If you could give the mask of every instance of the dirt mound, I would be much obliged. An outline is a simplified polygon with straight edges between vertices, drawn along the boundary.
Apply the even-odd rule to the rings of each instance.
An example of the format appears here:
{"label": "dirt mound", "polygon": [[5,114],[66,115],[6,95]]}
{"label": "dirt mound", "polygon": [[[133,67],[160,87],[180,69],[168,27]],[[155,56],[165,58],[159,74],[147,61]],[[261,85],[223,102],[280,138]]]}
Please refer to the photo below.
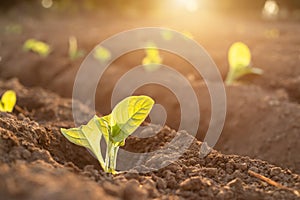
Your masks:
{"label": "dirt mound", "polygon": [[[142,174],[134,170],[116,175],[105,174],[99,167],[99,163],[85,149],[72,144],[65,139],[59,131],[59,127],[70,127],[74,126],[72,119],[71,100],[62,98],[48,91],[36,88],[28,89],[24,88],[17,81],[13,80],[7,83],[0,82],[0,90],[3,91],[9,88],[16,90],[18,97],[17,103],[20,108],[15,110],[12,114],[0,113],[0,176],[1,180],[0,187],[0,196],[6,199],[79,199],[85,198],[92,199],[149,199],[153,198],[168,199],[297,199],[296,192],[272,186],[249,174],[249,170],[256,172],[273,180],[289,188],[300,190],[300,176],[287,169],[283,169],[260,160],[251,159],[247,157],[232,155],[224,155],[214,150],[204,158],[200,158],[199,154],[201,142],[194,140],[188,150],[176,161],[171,161],[167,167],[155,171]],[[125,149],[135,152],[148,152],[156,150],[167,143],[177,135],[192,138],[184,132],[178,133],[165,126],[159,133],[148,139],[142,139],[135,137],[128,138]],[[176,151],[167,155],[157,154],[154,160],[162,159],[166,162],[172,158]],[[89,111],[83,104],[78,111],[87,116]]]}

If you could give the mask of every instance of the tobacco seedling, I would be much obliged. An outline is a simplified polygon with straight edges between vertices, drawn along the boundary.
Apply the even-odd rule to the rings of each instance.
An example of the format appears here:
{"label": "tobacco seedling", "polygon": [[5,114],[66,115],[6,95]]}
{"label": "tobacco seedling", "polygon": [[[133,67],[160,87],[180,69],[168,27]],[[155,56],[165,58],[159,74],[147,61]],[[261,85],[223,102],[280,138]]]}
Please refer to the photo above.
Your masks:
{"label": "tobacco seedling", "polygon": [[[79,128],[75,128],[67,129],[61,128],[62,134],[71,142],[80,146],[86,147],[95,155],[104,171],[106,172],[116,174],[116,166],[117,154],[120,146],[123,146],[125,143],[125,139],[135,131],[145,119],[148,115],[153,107],[154,101],[150,97],[146,96],[132,96],[126,98],[117,104],[113,110],[111,114],[101,117],[95,116],[85,125],[80,126]],[[103,136],[106,146],[106,153],[105,158],[102,157],[100,142]]]}
{"label": "tobacco seedling", "polygon": [[111,52],[107,49],[105,47],[99,46],[94,50],[93,56],[95,56],[93,57],[102,62],[105,62],[111,59]]}
{"label": "tobacco seedling", "polygon": [[23,50],[26,51],[32,51],[38,54],[43,57],[47,57],[51,51],[50,46],[47,44],[43,42],[33,39],[30,39],[26,40],[23,46]]}
{"label": "tobacco seedling", "polygon": [[149,71],[153,71],[157,70],[160,66],[158,65],[162,63],[162,59],[159,53],[159,51],[155,44],[151,43],[149,43],[145,49],[146,56],[143,58],[142,63],[145,70]]}
{"label": "tobacco seedling", "polygon": [[16,94],[13,90],[9,90],[7,91],[2,95],[0,103],[0,111],[3,112],[12,112],[16,103],[17,97],[16,99]]}
{"label": "tobacco seedling", "polygon": [[69,58],[72,60],[74,60],[78,58],[83,57],[85,52],[82,50],[78,50],[78,46],[76,37],[72,36],[70,37],[69,38]]}
{"label": "tobacco seedling", "polygon": [[241,77],[248,74],[255,74],[260,75],[263,73],[263,69],[255,68],[251,66],[251,53],[247,45],[241,42],[235,42],[230,48],[228,54],[229,67],[229,71],[226,78],[225,82],[228,86],[234,82]]}

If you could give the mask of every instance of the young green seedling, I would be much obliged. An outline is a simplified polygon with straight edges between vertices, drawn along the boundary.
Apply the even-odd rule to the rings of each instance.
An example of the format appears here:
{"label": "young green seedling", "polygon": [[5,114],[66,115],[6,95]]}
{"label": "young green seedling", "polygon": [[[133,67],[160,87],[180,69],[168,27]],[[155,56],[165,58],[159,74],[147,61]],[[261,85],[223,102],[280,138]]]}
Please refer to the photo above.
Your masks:
{"label": "young green seedling", "polygon": [[103,62],[105,62],[111,59],[111,52],[107,49],[105,47],[99,46],[97,47],[96,47],[93,54],[94,58],[95,58],[100,61]]}
{"label": "young green seedling", "polygon": [[[64,129],[63,127],[61,130],[62,134],[71,142],[80,146],[86,147],[94,153],[104,171],[110,173],[116,173],[116,166],[117,154],[120,146],[123,146],[125,143],[125,139],[135,131],[145,119],[148,115],[153,107],[154,101],[150,97],[146,96],[132,96],[126,98],[117,104],[113,110],[111,114],[101,117],[95,116],[85,125],[83,125],[78,128]],[[104,159],[101,152],[100,142],[103,136],[106,146],[106,154]]]}
{"label": "young green seedling", "polygon": [[162,63],[162,59],[159,53],[159,51],[155,44],[151,43],[149,43],[146,48],[145,50],[146,56],[143,58],[142,63],[145,70],[149,71],[153,71],[157,70],[160,66],[158,65]]}
{"label": "young green seedling", "polygon": [[75,60],[76,59],[84,56],[84,51],[82,50],[78,50],[78,46],[76,37],[72,36],[69,39],[69,57],[71,60]]}
{"label": "young green seedling", "polygon": [[12,112],[16,103],[17,97],[16,99],[16,94],[13,90],[9,90],[7,91],[2,95],[0,103],[0,111],[3,112]]}
{"label": "young green seedling", "polygon": [[43,42],[33,39],[30,39],[26,40],[23,46],[23,50],[26,51],[32,51],[38,54],[43,57],[47,57],[51,51],[50,46],[47,44]]}
{"label": "young green seedling", "polygon": [[260,75],[263,73],[263,69],[255,68],[251,66],[251,53],[247,45],[241,42],[235,42],[230,48],[228,54],[229,68],[230,66],[229,71],[226,78],[226,84],[229,85],[231,84],[241,77],[248,74],[256,74]]}

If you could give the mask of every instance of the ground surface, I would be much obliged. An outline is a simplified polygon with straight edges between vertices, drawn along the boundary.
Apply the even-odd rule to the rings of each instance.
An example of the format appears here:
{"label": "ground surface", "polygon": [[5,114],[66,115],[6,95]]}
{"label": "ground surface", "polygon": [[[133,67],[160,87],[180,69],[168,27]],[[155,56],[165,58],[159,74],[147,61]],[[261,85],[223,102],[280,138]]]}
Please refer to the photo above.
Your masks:
{"label": "ground surface", "polygon": [[[16,111],[12,114],[1,114],[1,172],[0,195],[12,199],[17,198],[38,199],[45,194],[51,199],[80,198],[84,196],[94,199],[104,195],[113,198],[133,198],[133,194],[153,198],[165,198],[169,195],[179,198],[226,198],[258,199],[258,196],[267,199],[296,199],[295,195],[285,190],[279,190],[262,182],[248,174],[247,169],[252,169],[287,186],[299,189],[300,157],[300,67],[300,42],[298,36],[300,32],[299,21],[292,20],[276,21],[263,21],[255,17],[227,17],[215,14],[197,16],[197,20],[188,15],[178,18],[173,16],[137,17],[104,12],[95,14],[83,13],[79,16],[49,13],[31,14],[16,9],[0,16],[0,76],[3,80],[0,85],[0,93],[8,89],[15,89],[18,95],[18,106],[23,109],[23,113]],[[226,51],[234,41],[243,41],[251,48],[253,65],[264,69],[264,75],[259,77],[245,77],[240,84],[226,87],[227,97],[227,115],[223,132],[215,149],[226,154],[233,154],[242,156],[227,156],[215,151],[203,160],[197,157],[200,142],[194,142],[190,150],[178,161],[168,167],[157,172],[144,175],[130,174],[114,176],[109,176],[101,172],[96,160],[84,149],[71,144],[63,138],[59,132],[60,127],[74,127],[70,99],[63,99],[48,91],[30,87],[37,86],[48,89],[64,97],[71,97],[74,78],[83,58],[72,61],[68,58],[68,39],[72,34],[78,38],[79,48],[88,52],[97,44],[111,35],[128,29],[145,26],[160,26],[172,28],[179,31],[187,30],[191,32],[196,40],[206,49],[219,67],[221,75],[225,78],[228,68]],[[128,69],[140,64],[144,52],[134,52],[117,59],[105,73],[105,77],[100,81],[97,94],[97,110],[103,114],[110,113],[110,96],[115,83]],[[196,92],[201,110],[200,128],[196,138],[203,140],[210,118],[210,103],[208,91],[204,83],[187,62],[168,54],[163,54],[165,63],[173,67],[188,78]],[[179,124],[180,111],[175,96],[164,88],[146,86],[139,89],[136,93],[145,93],[154,98],[156,102],[162,104],[168,112],[167,125],[176,130]],[[22,45],[27,38],[36,38],[50,43],[54,51],[46,58],[42,58],[35,54],[22,52]],[[136,138],[131,138],[125,147],[133,151],[152,151],[159,142],[165,143],[176,133],[165,127],[149,144],[150,148],[145,150],[144,146],[139,146]],[[5,27],[18,24],[22,26],[22,34],[10,31]],[[16,76],[28,89],[9,79]],[[80,110],[85,116],[91,113],[83,104]],[[254,160],[243,156],[247,156],[265,161]],[[199,187],[193,188],[196,183]],[[67,188],[65,192],[60,189]]]}
{"label": "ground surface", "polygon": [[[192,199],[296,199],[297,195],[291,191],[272,186],[250,175],[248,170],[254,171],[290,188],[300,190],[300,176],[287,169],[280,168],[263,161],[235,155],[224,155],[214,150],[205,158],[199,158],[201,142],[195,140],[186,133],[179,133],[165,126],[156,136],[144,140],[134,137],[128,139],[125,148],[132,152],[147,152],[159,149],[177,135],[181,134],[186,138],[193,140],[191,147],[175,162],[171,160],[176,154],[180,141],[174,143],[169,154],[158,153],[147,162],[171,162],[168,166],[157,171],[140,174],[134,169],[128,172],[112,176],[104,173],[99,167],[96,160],[85,149],[72,144],[65,139],[59,131],[60,127],[74,127],[72,120],[71,99],[63,99],[52,93],[38,88],[26,89],[15,80],[11,80],[6,83],[0,82],[1,90],[11,88],[17,92],[19,99],[18,104],[23,110],[11,114],[1,113],[0,124],[0,151],[1,155],[0,164],[1,171],[0,196],[4,199],[109,199],[146,199],[150,198],[171,199],[179,199],[183,198]],[[82,105],[80,111],[85,115],[89,110]]]}

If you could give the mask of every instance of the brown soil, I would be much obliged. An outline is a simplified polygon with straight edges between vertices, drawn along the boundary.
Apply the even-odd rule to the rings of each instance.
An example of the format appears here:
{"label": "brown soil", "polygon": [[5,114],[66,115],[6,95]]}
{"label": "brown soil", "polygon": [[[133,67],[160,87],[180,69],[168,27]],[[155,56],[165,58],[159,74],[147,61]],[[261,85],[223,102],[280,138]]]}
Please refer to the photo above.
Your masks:
{"label": "brown soil", "polygon": [[[4,199],[95,199],[103,198],[132,199],[154,198],[168,199],[294,199],[298,198],[291,192],[271,186],[249,175],[249,168],[290,188],[300,189],[300,142],[300,67],[299,21],[276,21],[268,22],[248,16],[228,17],[215,14],[199,14],[197,21],[191,16],[186,16],[178,20],[174,16],[154,17],[120,16],[115,13],[104,12],[96,14],[68,15],[55,13],[31,14],[14,9],[0,18],[0,94],[7,89],[15,89],[18,95],[18,105],[23,111],[15,110],[13,114],[0,113],[0,163],[0,178],[0,196]],[[72,100],[59,97],[71,97],[74,78],[83,58],[72,61],[68,58],[68,39],[72,34],[78,38],[79,48],[88,52],[97,44],[111,35],[128,29],[146,26],[160,26],[172,28],[179,31],[188,30],[194,34],[195,38],[210,54],[218,66],[223,78],[226,76],[228,68],[226,54],[229,47],[234,41],[242,41],[248,44],[253,55],[253,65],[264,70],[264,75],[259,77],[253,76],[246,77],[237,85],[226,87],[227,97],[227,114],[224,129],[214,151],[203,160],[198,157],[200,141],[194,141],[190,149],[179,160],[165,168],[155,172],[146,174],[127,173],[114,176],[103,173],[95,159],[85,149],[71,144],[59,132],[60,127],[73,127]],[[126,147],[129,151],[140,152],[151,151],[166,143],[175,135],[179,124],[180,110],[174,95],[164,88],[153,86],[144,86],[135,93],[150,95],[168,111],[168,118],[166,123],[171,129],[166,127],[152,139],[142,141],[134,137],[128,139]],[[186,61],[165,52],[164,57],[165,64],[171,66],[187,77],[197,94],[201,111],[200,128],[196,138],[202,141],[210,120],[210,101],[207,88],[201,78]],[[96,105],[99,112],[105,114],[110,112],[110,96],[115,83],[128,69],[140,64],[144,52],[133,52],[119,58],[109,67],[99,85],[96,99],[102,102]],[[22,45],[27,38],[36,38],[50,43],[54,51],[45,59],[33,53],[22,52]],[[4,27],[20,23],[22,27],[22,34],[8,33]],[[91,115],[91,111],[78,101],[83,118]],[[271,38],[265,33],[273,29],[279,30],[279,36]],[[25,87],[19,84],[14,78],[15,76]]]}
{"label": "brown soil", "polygon": [[[250,175],[247,170],[254,171],[290,188],[300,190],[300,176],[293,173],[288,169],[283,169],[263,161],[235,155],[225,155],[213,150],[206,158],[200,158],[199,154],[201,142],[194,140],[190,148],[183,154],[179,160],[172,162],[166,167],[157,171],[140,174],[134,170],[116,175],[110,175],[103,172],[94,158],[85,149],[72,144],[65,139],[59,131],[59,127],[72,127],[71,99],[63,99],[52,93],[38,88],[28,89],[23,87],[15,80],[0,83],[0,90],[13,89],[18,93],[18,105],[23,112],[15,111],[11,114],[0,112],[0,148],[1,155],[0,164],[0,196],[4,199],[80,199],[84,198],[93,199],[146,199],[150,198],[169,199],[294,199],[298,198],[292,191],[281,189],[270,185]],[[186,137],[192,137],[183,133],[178,133],[165,126],[156,136],[142,141],[135,137],[128,138],[126,146],[127,150],[141,152],[152,151],[163,145],[177,134],[182,134]],[[158,154],[152,159],[163,159],[165,163],[173,157],[172,153],[168,155]],[[82,105],[80,111],[83,115],[88,113],[88,109]]]}

